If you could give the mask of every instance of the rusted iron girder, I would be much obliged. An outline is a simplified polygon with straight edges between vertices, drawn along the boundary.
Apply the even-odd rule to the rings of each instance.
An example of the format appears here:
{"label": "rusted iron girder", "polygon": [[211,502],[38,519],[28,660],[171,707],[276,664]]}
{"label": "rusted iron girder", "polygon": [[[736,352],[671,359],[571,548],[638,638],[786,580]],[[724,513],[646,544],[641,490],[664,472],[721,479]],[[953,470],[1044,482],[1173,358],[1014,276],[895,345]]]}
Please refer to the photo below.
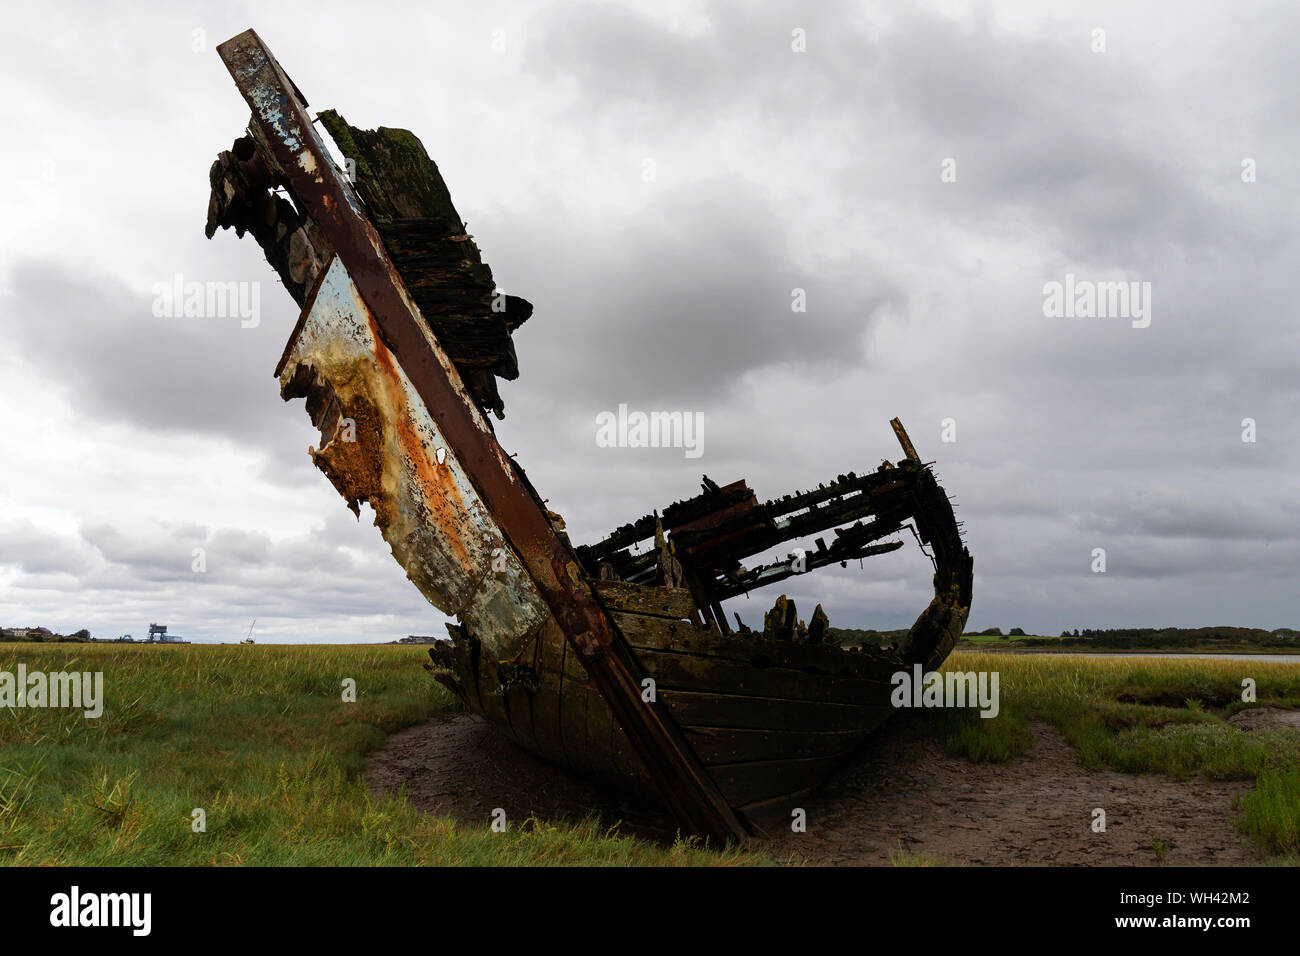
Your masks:
{"label": "rusted iron girder", "polygon": [[333,163],[307,114],[305,100],[253,29],[222,43],[217,50],[248,105],[285,183],[333,248],[378,322],[380,331],[524,565],[563,632],[638,753],[669,808],[685,829],[720,840],[744,840],[747,832],[660,702],[642,700],[641,674],[633,656],[587,584],[573,555],[559,539],[524,480],[505,454],[466,389],[450,359],[437,347],[431,350],[419,326],[418,313],[359,200]]}

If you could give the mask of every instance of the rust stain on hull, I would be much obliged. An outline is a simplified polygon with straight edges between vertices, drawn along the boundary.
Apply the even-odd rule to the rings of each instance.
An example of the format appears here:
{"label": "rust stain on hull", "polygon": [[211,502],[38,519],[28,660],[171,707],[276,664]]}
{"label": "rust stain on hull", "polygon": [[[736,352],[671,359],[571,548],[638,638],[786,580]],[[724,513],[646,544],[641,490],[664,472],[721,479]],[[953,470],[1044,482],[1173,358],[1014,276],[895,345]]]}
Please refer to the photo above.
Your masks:
{"label": "rust stain on hull", "polygon": [[457,457],[380,336],[374,319],[340,259],[334,258],[313,290],[279,373],[283,398],[305,397],[314,422],[322,431],[322,445],[309,454],[356,513],[364,502],[374,510],[375,522],[411,581],[433,605],[481,633],[490,651],[499,657],[509,656],[551,616],[497,523],[476,493]]}

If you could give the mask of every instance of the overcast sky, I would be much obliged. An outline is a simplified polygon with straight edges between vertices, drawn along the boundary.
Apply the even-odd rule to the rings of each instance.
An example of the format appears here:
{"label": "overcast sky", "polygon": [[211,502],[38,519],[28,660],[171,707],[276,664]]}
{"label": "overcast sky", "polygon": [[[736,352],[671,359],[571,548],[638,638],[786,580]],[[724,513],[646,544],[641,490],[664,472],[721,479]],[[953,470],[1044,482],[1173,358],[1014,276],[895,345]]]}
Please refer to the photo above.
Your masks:
{"label": "overcast sky", "polygon": [[[501,287],[532,300],[536,313],[515,335],[522,377],[501,387],[507,411],[497,433],[580,543],[697,490],[702,472],[721,483],[743,477],[765,499],[900,456],[887,421],[897,414],[958,504],[976,566],[971,628],[1243,625],[1299,628],[1297,225],[1300,220],[1300,8],[1291,2],[655,3],[32,4],[6,11],[0,166],[0,623],[141,636],[153,620],[195,640],[260,641],[377,641],[442,632],[444,619],[415,592],[363,508],[359,523],[306,455],[317,437],[300,402],[282,403],[272,372],[297,314],[251,237],[203,237],[209,163],[241,133],[249,114],[213,47],[252,25],[316,108],[336,107],[353,125],[408,127],[424,141]],[[929,564],[909,539],[902,553],[786,582],[805,618],[820,600],[834,625],[905,627],[929,600]],[[704,451],[596,447],[596,415],[619,407],[703,413]],[[1149,327],[1120,318],[1044,316],[1044,285],[1067,276],[1151,283]],[[261,320],[155,317],[153,286],[184,280],[260,282]],[[728,602],[754,625],[776,593]],[[806,290],[807,312],[791,311],[794,288]],[[207,571],[192,571],[193,548],[206,549]]]}

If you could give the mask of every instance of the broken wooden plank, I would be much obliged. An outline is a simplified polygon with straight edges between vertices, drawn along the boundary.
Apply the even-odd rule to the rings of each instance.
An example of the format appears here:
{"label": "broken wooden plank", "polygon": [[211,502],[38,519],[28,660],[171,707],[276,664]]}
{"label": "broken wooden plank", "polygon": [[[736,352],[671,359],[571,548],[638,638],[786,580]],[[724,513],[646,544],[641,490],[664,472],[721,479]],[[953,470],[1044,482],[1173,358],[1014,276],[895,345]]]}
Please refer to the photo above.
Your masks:
{"label": "broken wooden plank", "polygon": [[645,586],[616,581],[593,581],[593,588],[607,608],[611,610],[683,620],[690,618],[696,609],[695,601],[687,588]]}

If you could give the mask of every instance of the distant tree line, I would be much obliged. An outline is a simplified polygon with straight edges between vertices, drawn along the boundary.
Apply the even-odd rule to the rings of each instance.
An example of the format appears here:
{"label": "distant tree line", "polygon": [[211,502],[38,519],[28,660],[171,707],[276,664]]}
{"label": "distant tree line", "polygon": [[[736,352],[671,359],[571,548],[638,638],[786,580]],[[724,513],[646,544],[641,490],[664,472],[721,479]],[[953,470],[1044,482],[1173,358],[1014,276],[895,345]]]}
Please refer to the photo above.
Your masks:
{"label": "distant tree line", "polygon": [[[966,636],[998,637],[1004,640],[1016,640],[1021,647],[1090,647],[1096,649],[1147,649],[1213,647],[1229,645],[1268,648],[1294,648],[1300,645],[1300,629],[1280,628],[1271,631],[1257,628],[1216,626],[1203,628],[1117,628],[1064,630],[1059,638],[1028,637],[1022,627],[1012,627],[1005,634],[1000,627],[992,627],[976,632],[969,632]],[[907,629],[887,630],[840,628],[831,628],[830,632],[844,646],[888,646],[902,641],[909,634]]]}
{"label": "distant tree line", "polygon": [[975,633],[975,636],[994,636],[1006,639],[1013,637],[1024,637],[1026,632],[1021,627],[1012,627],[1005,635],[999,627],[992,627]]}
{"label": "distant tree line", "polygon": [[1030,638],[1020,642],[1025,646],[1086,646],[1122,649],[1139,648],[1181,648],[1206,646],[1237,645],[1264,647],[1294,647],[1300,643],[1300,631],[1284,627],[1272,631],[1256,628],[1216,626],[1201,628],[1141,628],[1079,629],[1063,631],[1060,638]]}

